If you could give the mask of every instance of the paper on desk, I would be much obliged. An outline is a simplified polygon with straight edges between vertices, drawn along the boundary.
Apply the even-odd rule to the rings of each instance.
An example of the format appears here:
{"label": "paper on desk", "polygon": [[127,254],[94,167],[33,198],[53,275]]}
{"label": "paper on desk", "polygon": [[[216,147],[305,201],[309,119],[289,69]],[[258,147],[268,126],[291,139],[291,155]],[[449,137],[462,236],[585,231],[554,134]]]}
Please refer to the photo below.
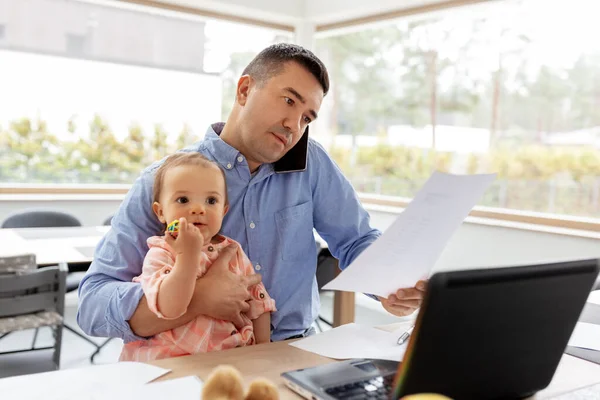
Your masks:
{"label": "paper on desk", "polygon": [[587,302],[595,304],[600,305],[600,290],[594,290],[596,291],[592,291],[589,296]]}
{"label": "paper on desk", "polygon": [[590,324],[591,323],[578,322],[570,339],[568,345],[576,347],[590,349],[600,351],[600,325]]}
{"label": "paper on desk", "polygon": [[101,388],[105,388],[111,383],[117,383],[125,380],[130,384],[142,385],[155,379],[165,374],[171,370],[161,368],[147,364],[134,362],[121,362],[119,363],[73,369],[69,369],[0,379],[0,391],[2,400],[11,399],[37,399],[52,400],[78,398],[88,393],[94,393]]}
{"label": "paper on desk", "polygon": [[199,378],[192,376],[180,378],[143,385],[124,384],[116,385],[107,385],[93,393],[81,393],[75,397],[69,398],[62,397],[66,400],[165,400],[169,399],[184,400],[201,400],[202,382]]}
{"label": "paper on desk", "polygon": [[389,332],[370,327],[366,327],[353,323],[351,323],[290,343],[290,345],[306,351],[318,354],[327,357],[336,359],[369,358],[382,359],[396,361],[401,361],[404,355],[407,343],[400,345],[396,344],[399,337],[404,331],[404,327],[401,331],[393,332]]}
{"label": "paper on desk", "polygon": [[495,178],[496,174],[472,175],[454,175],[435,172],[393,224],[388,228],[380,238],[359,255],[355,261],[333,280],[324,286],[324,289],[363,292],[387,297],[400,288],[414,286],[418,280],[427,278],[449,239]]}

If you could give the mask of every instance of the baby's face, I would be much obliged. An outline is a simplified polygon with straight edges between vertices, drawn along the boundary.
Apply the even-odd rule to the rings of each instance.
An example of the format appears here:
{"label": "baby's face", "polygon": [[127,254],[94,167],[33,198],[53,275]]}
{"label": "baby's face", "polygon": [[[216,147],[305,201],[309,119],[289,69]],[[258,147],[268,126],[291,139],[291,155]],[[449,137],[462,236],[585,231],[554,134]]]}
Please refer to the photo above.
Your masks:
{"label": "baby's face", "polygon": [[209,242],[213,236],[217,234],[221,228],[223,217],[227,211],[225,191],[226,186],[221,171],[215,166],[183,165],[167,170],[163,180],[163,186],[161,191],[159,205],[155,207],[155,211],[160,221],[167,224],[184,216],[189,223],[193,223],[202,233],[205,243]]}

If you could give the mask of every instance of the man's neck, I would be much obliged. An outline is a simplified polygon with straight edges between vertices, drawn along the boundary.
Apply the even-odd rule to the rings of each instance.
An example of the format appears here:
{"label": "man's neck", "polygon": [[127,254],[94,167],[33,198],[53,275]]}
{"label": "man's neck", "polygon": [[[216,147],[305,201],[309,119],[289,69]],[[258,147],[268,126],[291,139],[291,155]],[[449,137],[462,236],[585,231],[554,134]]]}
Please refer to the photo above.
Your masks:
{"label": "man's neck", "polygon": [[231,123],[229,121],[225,124],[219,136],[223,141],[239,151],[245,157],[249,167],[250,173],[253,173],[257,171],[261,164],[262,163],[255,162],[249,159],[247,155],[241,147],[236,140],[235,140],[238,136],[234,130],[236,125],[235,123]]}

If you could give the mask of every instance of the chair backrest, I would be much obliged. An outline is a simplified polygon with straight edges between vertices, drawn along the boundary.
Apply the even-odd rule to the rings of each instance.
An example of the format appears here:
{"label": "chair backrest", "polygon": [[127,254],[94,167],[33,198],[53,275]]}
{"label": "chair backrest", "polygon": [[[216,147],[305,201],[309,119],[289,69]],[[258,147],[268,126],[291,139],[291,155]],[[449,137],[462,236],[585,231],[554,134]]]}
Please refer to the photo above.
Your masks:
{"label": "chair backrest", "polygon": [[25,254],[21,255],[6,257],[0,257],[0,274],[13,273],[26,273],[31,272],[37,269],[36,258],[35,254]]}
{"label": "chair backrest", "polygon": [[62,263],[57,266],[41,268],[25,274],[0,274],[0,317],[7,317],[33,313],[43,311],[56,311],[62,316],[64,312],[64,306],[66,279],[68,268],[66,263]]}
{"label": "chair backrest", "polygon": [[338,270],[338,261],[333,256],[330,252],[328,248],[321,248],[317,257],[317,266],[316,277],[319,290],[320,292],[322,287],[335,278],[336,274]]}
{"label": "chair backrest", "polygon": [[105,219],[103,223],[104,226],[110,226],[112,221],[113,215],[111,215]]}
{"label": "chair backrest", "polygon": [[25,210],[11,215],[3,221],[1,228],[25,228],[48,227],[73,227],[82,226],[81,222],[75,217],[62,211],[48,210]]}

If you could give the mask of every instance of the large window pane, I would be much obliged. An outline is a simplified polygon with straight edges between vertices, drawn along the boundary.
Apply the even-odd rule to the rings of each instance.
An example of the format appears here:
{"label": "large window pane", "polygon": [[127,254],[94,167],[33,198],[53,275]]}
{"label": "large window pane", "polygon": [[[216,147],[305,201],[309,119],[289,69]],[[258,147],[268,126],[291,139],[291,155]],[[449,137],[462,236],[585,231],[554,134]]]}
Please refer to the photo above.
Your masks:
{"label": "large window pane", "polygon": [[208,124],[221,120],[231,106],[234,86],[242,64],[264,47],[279,40],[289,40],[289,35],[274,30],[199,18],[193,16],[128,5],[121,1],[32,0],[22,1],[0,0],[0,182],[31,183],[95,183],[131,183],[145,166],[180,147],[191,144],[203,137]]}
{"label": "large window pane", "polygon": [[402,20],[353,32],[323,37],[317,41],[317,51],[330,68],[333,86],[321,113],[326,116],[314,132],[332,152],[358,190],[411,198],[434,169],[458,173],[499,172],[498,180],[480,203],[489,206],[573,215],[600,217],[600,41],[600,25],[594,20],[600,6],[586,0],[523,0],[495,2],[489,5],[450,10],[444,13]]}

